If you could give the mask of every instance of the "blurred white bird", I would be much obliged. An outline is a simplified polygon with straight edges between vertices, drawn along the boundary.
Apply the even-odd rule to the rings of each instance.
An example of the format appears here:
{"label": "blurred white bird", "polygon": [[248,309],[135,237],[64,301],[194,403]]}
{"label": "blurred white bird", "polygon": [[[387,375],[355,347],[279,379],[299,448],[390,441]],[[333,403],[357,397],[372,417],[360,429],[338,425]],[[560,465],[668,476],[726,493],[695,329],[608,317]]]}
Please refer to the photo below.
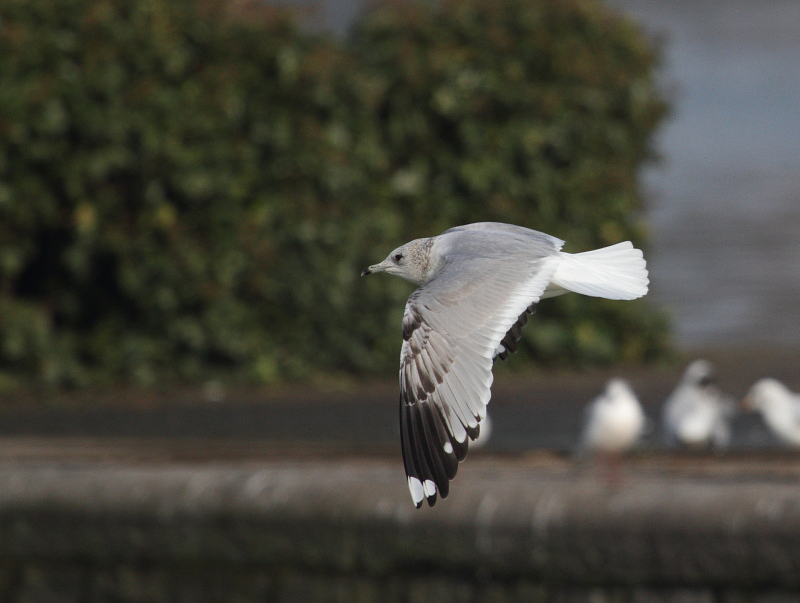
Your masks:
{"label": "blurred white bird", "polygon": [[632,448],[638,441],[646,425],[646,417],[638,400],[627,381],[615,377],[607,383],[605,391],[588,406],[586,412],[586,420],[581,440],[581,449],[588,452],[599,453],[607,455],[618,455]]}
{"label": "blurred white bird", "polygon": [[689,448],[703,448],[708,447],[721,448],[728,445],[730,438],[730,421],[735,411],[733,399],[721,392],[715,384],[713,367],[708,361],[700,359],[693,362],[688,366],[680,382],[665,402],[662,415],[664,432],[669,445],[684,445]]}
{"label": "blurred white bird", "polygon": [[764,378],[755,383],[743,400],[743,406],[748,409],[760,412],[765,422],[772,432],[783,442],[792,446],[800,446],[800,395],[791,391],[782,383],[775,379],[769,378]]}

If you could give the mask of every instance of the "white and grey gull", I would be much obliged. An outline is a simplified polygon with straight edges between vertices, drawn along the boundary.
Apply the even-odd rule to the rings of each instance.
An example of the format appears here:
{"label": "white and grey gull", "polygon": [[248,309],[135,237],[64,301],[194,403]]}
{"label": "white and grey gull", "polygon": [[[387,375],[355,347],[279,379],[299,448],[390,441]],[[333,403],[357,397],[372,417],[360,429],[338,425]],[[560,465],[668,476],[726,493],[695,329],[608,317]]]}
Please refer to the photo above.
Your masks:
{"label": "white and grey gull", "polygon": [[800,394],[794,392],[775,378],[763,378],[758,381],[750,388],[743,401],[744,409],[760,412],[766,424],[772,433],[785,444],[794,447],[800,447]]}
{"label": "white and grey gull", "polygon": [[620,378],[613,378],[607,383],[604,392],[594,399],[586,409],[586,418],[580,444],[582,451],[610,456],[622,454],[634,447],[642,435],[647,424],[647,418],[638,399],[627,381]]}
{"label": "white and grey gull", "polygon": [[728,445],[730,438],[730,423],[735,411],[735,405],[733,399],[720,390],[716,383],[714,368],[710,362],[704,359],[698,359],[689,364],[679,382],[665,402],[662,413],[664,433],[668,444],[675,446],[679,445],[690,449],[709,448],[721,449]]}
{"label": "white and grey gull", "polygon": [[408,298],[403,316],[400,367],[400,415],[401,445],[408,485],[414,505],[419,508],[425,500],[432,506],[439,496],[446,497],[460,461],[466,457],[469,441],[477,439],[491,394],[492,368],[496,356],[505,359],[515,349],[528,316],[540,300],[570,292],[618,300],[631,300],[644,296],[648,290],[648,274],[642,252],[626,242],[583,253],[562,253],[563,240],[540,232],[510,224],[486,222],[454,227],[437,236],[413,240],[392,251],[385,260],[364,270],[361,276],[385,271],[419,286]]}

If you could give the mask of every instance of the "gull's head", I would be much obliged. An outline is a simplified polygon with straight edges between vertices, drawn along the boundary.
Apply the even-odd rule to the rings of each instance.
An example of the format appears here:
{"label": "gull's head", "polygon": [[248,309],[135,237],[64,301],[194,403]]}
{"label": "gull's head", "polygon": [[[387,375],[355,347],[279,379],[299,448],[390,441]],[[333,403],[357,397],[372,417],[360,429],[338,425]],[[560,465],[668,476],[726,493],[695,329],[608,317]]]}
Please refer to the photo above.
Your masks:
{"label": "gull's head", "polygon": [[622,401],[627,402],[635,398],[635,394],[627,381],[621,378],[613,378],[606,384],[606,395],[608,399],[614,402]]}
{"label": "gull's head", "polygon": [[703,388],[712,385],[715,380],[715,376],[713,366],[707,360],[699,359],[691,363],[685,371],[683,379],[686,384]]}
{"label": "gull's head", "polygon": [[428,277],[430,250],[432,239],[417,239],[394,249],[382,262],[370,266],[361,272],[362,277],[373,273],[382,272],[398,276],[415,284],[420,284],[426,281]]}
{"label": "gull's head", "polygon": [[643,421],[643,415],[640,404],[636,395],[628,382],[621,378],[613,378],[607,384],[604,396],[605,404],[621,417],[629,417],[634,421],[638,423],[640,416]]}
{"label": "gull's head", "polygon": [[407,268],[410,257],[408,249],[408,243],[395,249],[387,256],[385,260],[377,264],[372,265],[362,271],[361,276],[365,276],[377,272],[385,272],[399,276],[403,276],[403,273]]}
{"label": "gull's head", "polygon": [[787,389],[782,383],[775,379],[771,378],[762,378],[752,386],[742,401],[742,406],[745,410],[750,411],[761,410],[770,405],[775,404],[775,401],[779,401],[786,397]]}

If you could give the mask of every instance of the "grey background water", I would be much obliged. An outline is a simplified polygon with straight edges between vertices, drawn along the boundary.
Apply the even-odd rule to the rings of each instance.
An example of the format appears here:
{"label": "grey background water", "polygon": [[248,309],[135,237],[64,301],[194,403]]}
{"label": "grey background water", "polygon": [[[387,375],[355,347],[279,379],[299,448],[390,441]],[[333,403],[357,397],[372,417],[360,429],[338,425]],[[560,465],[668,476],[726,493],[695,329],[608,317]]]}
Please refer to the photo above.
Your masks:
{"label": "grey background water", "polygon": [[[677,343],[688,350],[730,346],[760,347],[774,345],[800,347],[800,113],[800,3],[793,0],[680,0],[660,3],[654,0],[608,0],[611,5],[636,18],[660,46],[664,60],[659,79],[673,105],[673,113],[655,141],[662,163],[646,168],[641,176],[648,195],[647,217],[651,234],[650,260],[653,299],[664,306],[672,315]],[[309,8],[308,22],[342,33],[367,2],[363,0],[283,0],[287,3]]]}
{"label": "grey background water", "polygon": [[678,341],[688,347],[779,344],[797,346],[800,341],[800,114],[800,3],[790,0],[671,1],[615,0],[611,3],[636,17],[650,34],[661,40],[664,62],[660,77],[672,100],[675,111],[656,141],[664,160],[660,166],[647,169],[643,175],[650,201],[648,215],[653,243],[650,256],[654,296],[672,312]]}

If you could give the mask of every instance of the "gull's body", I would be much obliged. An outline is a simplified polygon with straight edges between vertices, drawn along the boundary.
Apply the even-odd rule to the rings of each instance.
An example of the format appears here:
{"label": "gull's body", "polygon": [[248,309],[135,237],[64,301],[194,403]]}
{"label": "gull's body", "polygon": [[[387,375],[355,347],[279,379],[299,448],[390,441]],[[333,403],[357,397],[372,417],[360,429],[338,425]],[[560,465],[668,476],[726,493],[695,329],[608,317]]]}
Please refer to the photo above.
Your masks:
{"label": "gull's body", "polygon": [[453,228],[438,236],[414,240],[392,251],[383,262],[369,267],[361,275],[386,271],[420,286],[408,299],[402,321],[403,340],[400,365],[400,418],[402,451],[411,497],[417,508],[425,500],[433,506],[438,493],[445,498],[459,462],[465,458],[469,441],[477,438],[491,394],[492,368],[495,357],[505,358],[514,350],[528,315],[541,299],[570,291],[613,299],[634,299],[645,295],[649,284],[643,255],[628,242],[580,254],[561,253],[562,241],[549,235],[518,226],[496,223],[479,223]]}
{"label": "gull's body", "polygon": [[586,413],[586,421],[581,439],[581,449],[589,452],[607,454],[621,454],[629,450],[637,443],[643,432],[646,424],[646,417],[636,396],[627,382],[622,379],[612,379],[607,385],[605,391],[588,406]]}
{"label": "gull's body", "polygon": [[734,410],[733,400],[720,391],[714,382],[713,368],[709,362],[704,360],[698,360],[691,363],[687,368],[679,383],[666,401],[662,412],[664,432],[668,443],[672,445],[680,445],[689,448],[721,448],[727,446],[730,438],[730,420]]}
{"label": "gull's body", "polygon": [[784,443],[794,447],[800,447],[800,395],[789,390],[783,383],[771,378],[766,378],[758,381],[751,388],[745,398],[746,406],[761,413],[765,422],[772,432]]}

